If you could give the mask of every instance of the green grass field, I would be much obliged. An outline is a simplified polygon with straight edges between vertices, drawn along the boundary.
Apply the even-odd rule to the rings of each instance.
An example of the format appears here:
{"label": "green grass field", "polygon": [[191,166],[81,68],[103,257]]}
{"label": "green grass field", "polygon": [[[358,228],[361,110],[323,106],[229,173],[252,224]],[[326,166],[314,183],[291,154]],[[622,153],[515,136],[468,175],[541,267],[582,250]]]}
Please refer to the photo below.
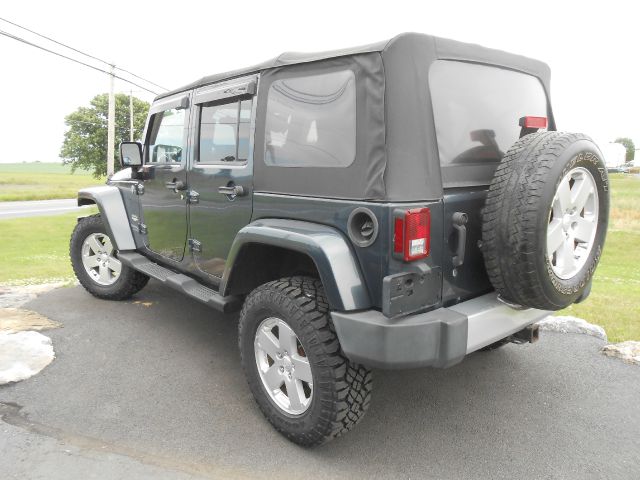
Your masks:
{"label": "green grass field", "polygon": [[[2,245],[0,249],[0,284],[41,283],[68,280],[74,278],[69,259],[69,245],[70,235],[77,220],[78,213],[70,213],[61,215],[10,219],[0,220],[0,232],[2,232]],[[94,211],[82,211],[84,215],[98,212]]]}
{"label": "green grass field", "polygon": [[0,201],[42,200],[51,199],[74,198],[81,187],[103,184],[105,180],[96,180],[89,172],[79,170],[72,174],[70,166],[59,163],[15,163],[11,164],[0,164]]}
{"label": "green grass field", "polygon": [[627,340],[640,340],[640,177],[611,174],[611,204],[609,228],[602,259],[594,277],[591,295],[584,303],[573,305],[560,313],[579,317],[604,327],[611,342]]}
{"label": "green grass field", "polygon": [[[612,342],[640,339],[640,176],[611,175],[612,204],[610,226],[602,259],[594,278],[591,296],[582,304],[574,305],[559,313],[578,316],[605,328]],[[32,218],[0,220],[0,228],[2,243],[0,249],[0,283],[30,283],[73,278],[68,256],[68,241],[78,214],[74,214]]]}

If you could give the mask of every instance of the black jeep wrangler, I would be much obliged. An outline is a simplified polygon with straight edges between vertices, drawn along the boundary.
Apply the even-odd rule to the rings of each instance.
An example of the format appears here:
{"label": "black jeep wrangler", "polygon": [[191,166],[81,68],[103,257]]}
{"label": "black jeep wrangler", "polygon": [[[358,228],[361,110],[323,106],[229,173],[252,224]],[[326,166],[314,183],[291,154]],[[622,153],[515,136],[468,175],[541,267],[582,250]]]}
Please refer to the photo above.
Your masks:
{"label": "black jeep wrangler", "polygon": [[586,297],[602,251],[607,226],[609,203],[607,172],[599,149],[586,135],[557,132],[549,97],[550,69],[543,63],[508,53],[420,34],[403,34],[390,40],[363,47],[313,54],[287,53],[254,67],[207,77],[154,99],[142,143],[122,143],[119,155],[123,168],[103,186],[79,191],[78,205],[97,204],[100,214],[79,219],[71,240],[71,260],[80,283],[97,298],[126,300],[145,286],[151,277],[223,312],[239,311],[239,342],[241,360],[251,391],[268,420],[289,439],[302,445],[316,445],[348,431],[361,419],[369,404],[372,385],[371,368],[449,367],[476,350],[536,339],[535,321]]}

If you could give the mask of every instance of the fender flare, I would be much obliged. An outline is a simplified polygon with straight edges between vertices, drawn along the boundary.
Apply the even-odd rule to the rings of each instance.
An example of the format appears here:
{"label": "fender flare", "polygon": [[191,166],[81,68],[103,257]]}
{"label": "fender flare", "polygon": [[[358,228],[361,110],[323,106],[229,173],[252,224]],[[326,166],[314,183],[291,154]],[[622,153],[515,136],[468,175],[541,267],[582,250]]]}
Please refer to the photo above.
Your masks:
{"label": "fender flare", "polygon": [[135,250],[136,246],[130,227],[128,217],[121,194],[118,187],[106,185],[104,186],[91,187],[79,190],[77,201],[78,206],[93,204],[97,205],[106,228],[118,251]]}
{"label": "fender flare", "polygon": [[343,311],[371,308],[371,301],[357,261],[349,244],[341,232],[334,228],[324,225],[301,221],[282,219],[259,219],[242,228],[237,234],[228,256],[220,288],[221,295],[227,295],[227,287],[239,254],[244,246],[253,243],[270,245],[296,251],[308,255],[315,263],[332,310]]}

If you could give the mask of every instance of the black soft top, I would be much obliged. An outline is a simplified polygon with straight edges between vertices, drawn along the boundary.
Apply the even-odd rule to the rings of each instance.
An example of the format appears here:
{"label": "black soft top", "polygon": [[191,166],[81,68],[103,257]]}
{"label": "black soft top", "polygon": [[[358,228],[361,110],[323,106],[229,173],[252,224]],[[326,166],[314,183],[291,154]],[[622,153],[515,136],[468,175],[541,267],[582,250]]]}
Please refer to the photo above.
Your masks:
{"label": "black soft top", "polygon": [[[317,52],[285,52],[269,60],[252,66],[221,73],[209,75],[182,87],[160,94],[155,99],[159,99],[199,87],[277,67],[311,62],[365,53],[390,51],[395,44],[420,44],[431,43],[431,51],[441,58],[468,60],[511,68],[535,75],[544,80],[549,78],[550,72],[549,68],[545,63],[522,56],[463,42],[417,33],[402,33],[390,39],[381,41],[366,45],[336,50]],[[412,61],[407,57],[408,62]]]}
{"label": "black soft top", "polygon": [[[264,118],[268,87],[276,79],[290,74],[317,73],[323,69],[345,66],[354,70],[359,90],[357,112],[358,132],[356,160],[337,175],[334,168],[293,168],[271,167],[264,165],[262,148],[256,148],[254,154],[254,188],[258,191],[355,199],[409,201],[432,200],[442,197],[442,183],[429,85],[429,69],[435,60],[454,60],[496,66],[533,75],[540,80],[549,99],[550,69],[545,63],[522,56],[480,46],[418,33],[403,33],[389,40],[358,47],[318,53],[284,53],[266,62],[250,67],[208,76],[190,84],[158,96],[155,100],[203,86],[251,74],[261,73],[258,99],[257,126]],[[263,131],[257,127],[255,145],[264,145]],[[549,129],[555,129],[550,103],[548,104]]]}

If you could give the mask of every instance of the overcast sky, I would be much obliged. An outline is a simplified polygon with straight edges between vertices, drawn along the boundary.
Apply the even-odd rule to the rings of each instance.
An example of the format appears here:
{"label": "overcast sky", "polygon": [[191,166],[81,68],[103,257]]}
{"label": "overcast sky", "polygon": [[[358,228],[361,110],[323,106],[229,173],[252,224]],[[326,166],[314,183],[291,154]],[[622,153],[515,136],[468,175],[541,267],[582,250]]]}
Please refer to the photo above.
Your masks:
{"label": "overcast sky", "polygon": [[[249,65],[274,57],[284,51],[320,51],[370,43],[408,31],[427,33],[514,52],[548,62],[552,71],[552,101],[558,129],[588,133],[601,143],[628,135],[640,147],[640,52],[640,8],[628,1],[491,1],[449,2],[409,1],[364,2],[331,1],[223,1],[140,2],[115,0],[107,2],[58,0],[54,2],[22,0],[18,2],[4,2],[0,16],[102,58],[171,89],[207,75]],[[108,89],[108,76],[0,36],[0,106],[0,136],[3,154],[0,162],[57,161],[65,129],[64,116]],[[0,20],[0,29],[43,45],[47,43]],[[116,91],[138,90],[123,82],[116,81]],[[154,95],[136,91],[135,95],[150,101]]]}

